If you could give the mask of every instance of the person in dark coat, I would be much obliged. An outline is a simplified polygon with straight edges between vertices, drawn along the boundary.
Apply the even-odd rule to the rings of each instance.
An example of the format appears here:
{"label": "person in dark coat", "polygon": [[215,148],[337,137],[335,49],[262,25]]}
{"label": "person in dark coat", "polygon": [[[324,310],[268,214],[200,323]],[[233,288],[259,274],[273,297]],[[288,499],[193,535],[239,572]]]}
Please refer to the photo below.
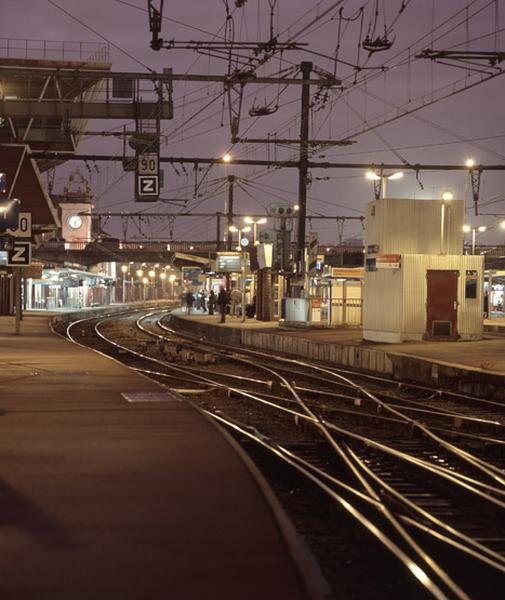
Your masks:
{"label": "person in dark coat", "polygon": [[216,303],[216,296],[214,290],[209,291],[208,304],[207,302],[208,307],[209,315],[213,315]]}
{"label": "person in dark coat", "polygon": [[229,296],[227,292],[223,286],[221,286],[217,299],[217,304],[219,312],[221,317],[220,322],[225,324],[226,310],[227,312],[228,300]]}
{"label": "person in dark coat", "polygon": [[194,298],[192,293],[190,292],[192,291],[188,291],[186,294],[186,298],[187,314],[189,315],[191,314],[191,310],[194,302]]}

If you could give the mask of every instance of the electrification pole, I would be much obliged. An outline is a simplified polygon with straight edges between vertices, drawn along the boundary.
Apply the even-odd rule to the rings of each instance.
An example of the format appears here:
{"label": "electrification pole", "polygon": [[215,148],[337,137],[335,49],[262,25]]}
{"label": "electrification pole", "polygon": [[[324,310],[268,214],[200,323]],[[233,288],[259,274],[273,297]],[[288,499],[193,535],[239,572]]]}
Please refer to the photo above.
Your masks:
{"label": "electrification pole", "polygon": [[300,149],[299,156],[299,196],[298,201],[299,205],[297,235],[297,275],[303,279],[305,272],[305,235],[307,192],[308,156],[309,126],[310,88],[310,83],[309,81],[312,69],[312,62],[301,62],[301,69],[302,77],[305,83],[302,85],[301,108]]}
{"label": "electrification pole", "polygon": [[228,181],[228,189],[227,212],[227,226],[226,239],[227,243],[226,245],[227,251],[232,251],[232,236],[229,228],[233,225],[233,211],[234,189],[235,175],[228,175],[227,179]]}

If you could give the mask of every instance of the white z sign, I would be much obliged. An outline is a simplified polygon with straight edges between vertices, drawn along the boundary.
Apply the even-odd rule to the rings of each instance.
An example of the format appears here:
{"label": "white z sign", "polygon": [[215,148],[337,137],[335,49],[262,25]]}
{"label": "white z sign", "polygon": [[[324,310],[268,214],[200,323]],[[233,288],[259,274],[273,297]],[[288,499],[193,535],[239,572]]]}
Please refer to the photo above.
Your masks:
{"label": "white z sign", "polygon": [[147,196],[159,196],[159,190],[158,175],[139,175],[137,178],[137,184],[138,196],[142,197]]}
{"label": "white z sign", "polygon": [[8,252],[7,261],[7,266],[29,266],[31,263],[31,242],[23,242],[15,241],[13,249]]}

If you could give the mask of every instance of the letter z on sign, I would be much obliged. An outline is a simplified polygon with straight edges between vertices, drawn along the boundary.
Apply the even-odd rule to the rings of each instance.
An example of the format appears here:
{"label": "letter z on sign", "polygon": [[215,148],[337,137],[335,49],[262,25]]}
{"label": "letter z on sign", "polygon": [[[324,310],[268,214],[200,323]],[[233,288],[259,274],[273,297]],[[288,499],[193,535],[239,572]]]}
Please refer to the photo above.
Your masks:
{"label": "letter z on sign", "polygon": [[138,175],[138,196],[156,196],[159,194],[158,175]]}
{"label": "letter z on sign", "polygon": [[7,266],[29,266],[31,263],[31,242],[25,242],[15,241],[13,249],[8,252],[7,261]]}

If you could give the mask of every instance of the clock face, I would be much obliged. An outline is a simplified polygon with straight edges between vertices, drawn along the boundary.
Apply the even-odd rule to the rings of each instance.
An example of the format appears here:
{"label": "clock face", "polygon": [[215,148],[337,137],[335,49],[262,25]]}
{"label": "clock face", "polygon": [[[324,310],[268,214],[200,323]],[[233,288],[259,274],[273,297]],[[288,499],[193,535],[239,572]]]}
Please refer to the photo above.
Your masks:
{"label": "clock face", "polygon": [[82,223],[82,219],[79,215],[73,215],[68,218],[68,222],[69,226],[73,229],[78,229],[81,227]]}

